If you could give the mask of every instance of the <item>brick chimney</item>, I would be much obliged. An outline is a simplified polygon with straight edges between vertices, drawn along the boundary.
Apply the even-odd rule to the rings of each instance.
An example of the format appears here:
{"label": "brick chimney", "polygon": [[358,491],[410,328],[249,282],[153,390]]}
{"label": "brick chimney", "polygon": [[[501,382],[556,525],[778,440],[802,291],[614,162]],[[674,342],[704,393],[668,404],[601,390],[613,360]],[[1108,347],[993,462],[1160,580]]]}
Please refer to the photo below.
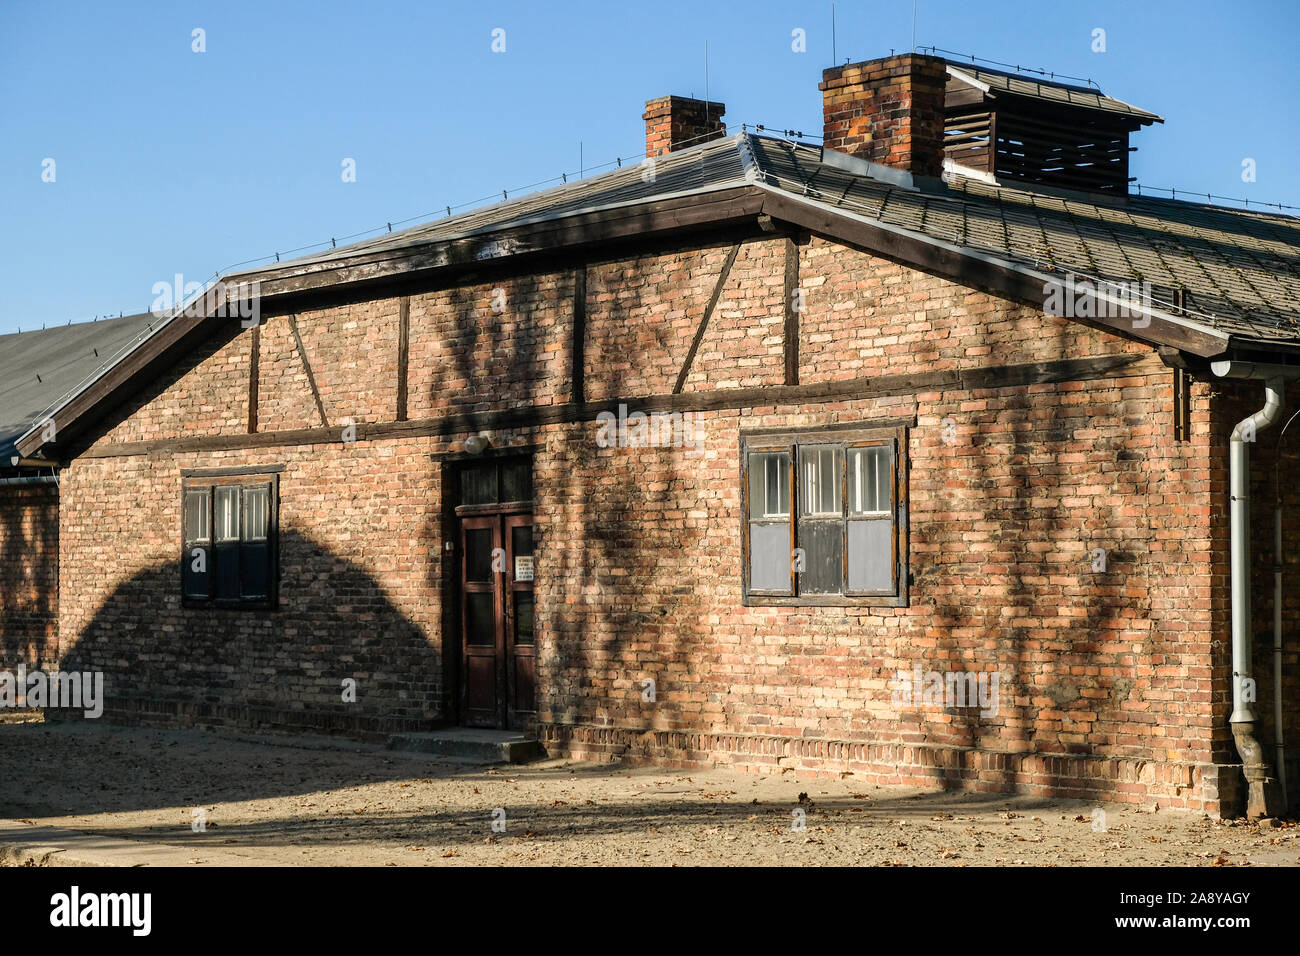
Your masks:
{"label": "brick chimney", "polygon": [[677,96],[665,96],[646,101],[643,119],[646,124],[646,155],[652,157],[705,142],[725,135],[725,127],[722,120],[726,104]]}
{"label": "brick chimney", "polygon": [[906,54],[825,69],[819,89],[823,91],[824,146],[880,164],[906,170],[920,176],[941,177],[944,152],[946,65],[942,58],[913,54]]}

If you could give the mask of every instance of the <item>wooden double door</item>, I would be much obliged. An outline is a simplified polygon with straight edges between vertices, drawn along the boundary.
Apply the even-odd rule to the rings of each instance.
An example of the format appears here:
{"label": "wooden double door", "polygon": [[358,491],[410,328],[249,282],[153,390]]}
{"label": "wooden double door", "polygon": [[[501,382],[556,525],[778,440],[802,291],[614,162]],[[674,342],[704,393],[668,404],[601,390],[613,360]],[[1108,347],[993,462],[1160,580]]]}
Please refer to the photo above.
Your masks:
{"label": "wooden double door", "polygon": [[536,670],[534,615],[533,513],[514,512],[506,513],[478,513],[460,517],[461,587],[461,721],[465,726],[502,729],[519,727],[535,712]]}

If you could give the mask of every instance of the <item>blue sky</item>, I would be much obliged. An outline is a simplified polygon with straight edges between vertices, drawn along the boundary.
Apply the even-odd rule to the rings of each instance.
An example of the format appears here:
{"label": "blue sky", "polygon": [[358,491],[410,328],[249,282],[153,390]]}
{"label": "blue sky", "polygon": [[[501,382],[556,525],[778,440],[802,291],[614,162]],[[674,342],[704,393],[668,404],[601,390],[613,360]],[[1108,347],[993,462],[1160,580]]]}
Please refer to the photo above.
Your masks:
{"label": "blue sky", "polygon": [[[478,3],[236,0],[173,3],[0,2],[0,333],[149,309],[157,281],[202,281],[233,264],[433,212],[579,169],[580,147],[587,167],[644,152],[642,103],[661,94],[705,95],[704,43],[709,49],[708,96],[727,103],[727,120],[821,133],[819,74],[832,63],[830,2]],[[1162,114],[1168,122],[1136,133],[1132,172],[1145,184],[1300,205],[1295,57],[1300,31],[1300,5],[1288,0],[1249,2],[1027,2],[917,0],[916,43],[1095,79],[1107,93]],[[838,62],[873,58],[912,47],[912,0],[836,3]],[[806,30],[807,52],[791,51],[793,29]],[[1256,160],[1256,182],[1241,181],[1243,158]],[[505,53],[491,51],[495,28],[505,29]],[[355,159],[356,182],[343,182],[342,162]],[[203,29],[206,52],[192,52],[194,29]],[[1096,28],[1105,30],[1106,52],[1092,51]],[[54,182],[42,181],[47,159],[54,159]]]}

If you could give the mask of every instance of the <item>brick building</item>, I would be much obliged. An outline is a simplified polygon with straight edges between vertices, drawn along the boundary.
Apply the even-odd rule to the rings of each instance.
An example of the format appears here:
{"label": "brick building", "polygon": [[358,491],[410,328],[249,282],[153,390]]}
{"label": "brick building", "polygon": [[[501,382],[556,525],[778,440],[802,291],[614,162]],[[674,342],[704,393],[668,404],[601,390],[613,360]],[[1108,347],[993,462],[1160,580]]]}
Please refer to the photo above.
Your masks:
{"label": "brick building", "polygon": [[[1279,214],[1127,195],[1129,134],[1161,118],[1091,90],[909,55],[825,71],[825,146],[721,126],[722,104],[672,97],[647,102],[647,161],[301,260],[225,276],[198,308],[180,311],[54,411],[55,442],[31,429],[16,442],[21,456],[60,468],[58,642],[66,669],[104,669],[110,719],[389,734],[457,724],[524,729],[558,754],[859,775],[865,780],[1130,800],[1218,812],[1279,810],[1279,729],[1295,740],[1296,645],[1271,655],[1272,564],[1294,574],[1296,486],[1276,484],[1273,464],[1296,460],[1275,412],[1297,373],[1298,221]],[[1247,489],[1293,518],[1275,555],[1270,506],[1229,520],[1230,448],[1253,451]],[[1258,411],[1247,442],[1229,440],[1240,421]],[[1287,689],[1278,727],[1272,689]]]}
{"label": "brick building", "polygon": [[49,432],[49,411],[82,388],[116,356],[133,348],[147,333],[151,316],[139,315],[9,334],[0,336],[0,671],[24,665],[30,668],[57,666],[58,552],[58,491],[57,464],[46,457],[26,458],[17,453],[15,442],[27,433]]}

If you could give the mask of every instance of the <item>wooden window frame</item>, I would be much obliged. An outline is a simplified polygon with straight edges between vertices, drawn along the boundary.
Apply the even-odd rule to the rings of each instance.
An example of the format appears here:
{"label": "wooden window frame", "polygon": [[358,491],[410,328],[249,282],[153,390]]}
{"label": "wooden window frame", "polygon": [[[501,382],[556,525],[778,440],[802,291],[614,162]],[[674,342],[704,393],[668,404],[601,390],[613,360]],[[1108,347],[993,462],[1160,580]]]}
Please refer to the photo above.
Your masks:
{"label": "wooden window frame", "polygon": [[[908,555],[908,425],[882,422],[879,426],[835,426],[795,430],[741,432],[740,441],[742,595],[744,606],[812,606],[909,607]],[[841,499],[842,548],[841,589],[839,593],[799,593],[799,576],[791,566],[791,584],[788,591],[751,589],[750,516],[750,483],[749,464],[751,453],[788,453],[790,460],[790,555],[799,545],[798,529],[801,518],[800,449],[831,445],[839,449],[839,491]],[[879,520],[879,516],[854,516],[849,513],[849,458],[854,448],[887,445],[892,449],[891,501],[893,558],[891,565],[893,586],[886,590],[849,591],[849,526],[852,521]]]}
{"label": "wooden window frame", "polygon": [[[180,496],[180,562],[178,566],[182,604],[183,608],[234,610],[277,610],[279,605],[279,468],[256,471],[245,468],[233,468],[226,471],[206,469],[182,472]],[[186,594],[185,569],[191,543],[187,538],[185,523],[186,498],[191,492],[206,491],[208,495],[208,522],[209,574],[214,574],[216,547],[216,488],[229,487],[269,487],[266,543],[268,556],[267,581],[267,596],[257,598],[197,597]],[[239,501],[240,523],[240,547],[244,544],[244,499],[241,491]]]}
{"label": "wooden window frame", "polygon": [[[530,512],[534,510],[535,486],[535,457],[531,449],[522,450],[511,448],[489,455],[448,457],[452,465],[448,477],[454,484],[455,501],[460,502],[462,494],[461,483],[465,472],[475,467],[492,466],[495,470],[496,493],[493,501],[476,504],[456,504],[454,514],[460,517],[484,514],[499,514],[511,512]],[[502,500],[503,469],[511,465],[526,465],[529,484],[529,498],[507,501]]]}

